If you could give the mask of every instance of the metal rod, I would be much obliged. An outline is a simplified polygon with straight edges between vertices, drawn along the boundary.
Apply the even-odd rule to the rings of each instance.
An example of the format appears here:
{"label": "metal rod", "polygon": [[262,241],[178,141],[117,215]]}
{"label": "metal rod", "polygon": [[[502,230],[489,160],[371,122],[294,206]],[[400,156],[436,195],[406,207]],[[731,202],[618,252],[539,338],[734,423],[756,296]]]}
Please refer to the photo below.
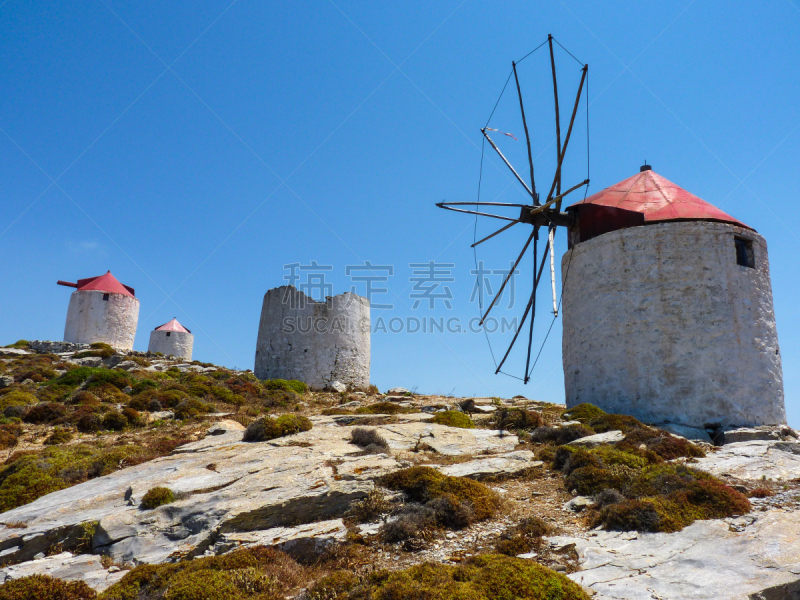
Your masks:
{"label": "metal rod", "polygon": [[498,154],[504,162],[512,172],[520,183],[524,186],[527,192],[535,199],[535,197],[532,191],[520,176],[488,135],[485,129],[482,129],[481,131],[492,147]]}
{"label": "metal rod", "polygon": [[531,210],[530,215],[533,216],[542,212],[554,203],[558,202],[573,191],[589,183],[588,179],[574,186],[565,192],[553,198],[544,204]]}
{"label": "metal rod", "polygon": [[[532,308],[532,314],[529,329],[529,337],[526,362],[525,375],[522,383],[526,384],[529,380],[529,374],[528,376],[532,342],[533,328],[535,319],[536,303],[536,297],[534,293]],[[537,259],[538,227],[535,227],[534,230],[536,234],[534,241],[534,248],[533,265],[535,271]],[[539,286],[535,285],[534,292]],[[535,281],[534,284],[539,283]]]}
{"label": "metal rod", "polygon": [[[557,160],[560,166],[560,161],[562,150],[561,146],[560,125],[560,115],[558,94],[557,87],[556,67],[555,67],[553,47],[553,36],[549,33],[548,39],[550,54],[551,66],[553,82],[555,105],[556,134],[557,138]],[[556,193],[560,194],[560,168],[557,172],[557,189]],[[552,189],[550,193],[548,196],[552,194]]]}
{"label": "metal rod", "polygon": [[496,294],[487,310],[481,319],[478,325],[482,325],[494,305],[501,295],[507,283],[513,275],[515,270],[525,253],[531,241],[538,234],[535,227],[532,233],[531,233],[515,263]]}
{"label": "metal rod", "polygon": [[486,241],[508,229],[521,221],[515,221],[505,226],[486,237],[471,245],[472,248]]}
{"label": "metal rod", "polygon": [[571,134],[579,103],[588,68],[586,64],[582,70],[582,75],[577,95],[564,145],[560,154],[557,166],[556,174],[554,178],[553,183],[547,197],[551,198],[556,185],[560,178],[562,165]]}
{"label": "metal rod", "polygon": [[538,274],[535,278],[534,283],[534,288],[531,297],[525,310],[522,318],[514,337],[498,367],[495,374],[499,373],[499,372],[510,353],[525,322],[534,301],[534,296],[538,287],[539,280],[543,270],[547,253],[547,246],[539,268]]}
{"label": "metal rod", "polygon": [[514,219],[507,217],[474,211],[470,211],[466,210],[453,208],[446,206],[442,203],[437,203],[436,206],[445,209],[457,212],[482,216],[486,216],[503,220],[518,222],[518,219]]}
{"label": "metal rod", "polygon": [[483,202],[468,201],[460,202],[445,202],[437,203],[437,205],[446,205],[450,206],[461,205],[469,205],[492,206],[519,207],[525,207],[530,205],[514,203]]}
{"label": "metal rod", "polygon": [[558,317],[558,311],[556,290],[555,271],[554,243],[555,231],[555,226],[549,226],[548,240],[550,259],[550,269],[554,316]]}
{"label": "metal rod", "polygon": [[534,174],[534,169],[530,139],[524,109],[520,86],[517,74],[516,63],[512,61],[512,66],[518,93],[521,113],[526,139],[529,163],[530,167],[531,188],[533,197],[533,201],[535,206],[539,205],[538,197],[536,196],[536,192]]}

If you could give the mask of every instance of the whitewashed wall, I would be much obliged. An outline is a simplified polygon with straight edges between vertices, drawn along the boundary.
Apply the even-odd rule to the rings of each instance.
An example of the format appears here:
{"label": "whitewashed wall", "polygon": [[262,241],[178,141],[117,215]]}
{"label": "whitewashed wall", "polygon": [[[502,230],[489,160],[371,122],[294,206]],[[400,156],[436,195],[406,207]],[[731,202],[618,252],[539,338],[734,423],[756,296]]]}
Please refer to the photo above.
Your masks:
{"label": "whitewashed wall", "polygon": [[322,389],[337,381],[350,386],[362,388],[369,385],[370,369],[370,309],[368,300],[350,292],[329,298],[327,302],[316,302],[290,285],[269,290],[264,296],[256,349],[254,373],[260,379],[299,379],[315,389]]}
{"label": "whitewashed wall", "polygon": [[121,350],[132,350],[138,321],[139,301],[133,297],[121,294],[108,294],[109,300],[103,300],[104,291],[78,291],[71,293],[63,341],[77,343],[105,342]]}
{"label": "whitewashed wall", "polygon": [[[785,423],[782,371],[774,313],[766,241],[751,230],[727,224],[695,221],[657,224],[611,232],[575,246],[562,257],[563,307],[563,358],[567,406],[589,401],[610,412],[631,414],[649,423],[668,423],[701,429],[706,423],[729,426]],[[740,266],[736,263],[734,235],[753,240],[755,268]]]}
{"label": "whitewashed wall", "polygon": [[173,331],[165,331],[153,330],[150,335],[148,348],[148,352],[160,352],[166,356],[171,355],[191,361],[193,348],[193,334],[185,332]]}

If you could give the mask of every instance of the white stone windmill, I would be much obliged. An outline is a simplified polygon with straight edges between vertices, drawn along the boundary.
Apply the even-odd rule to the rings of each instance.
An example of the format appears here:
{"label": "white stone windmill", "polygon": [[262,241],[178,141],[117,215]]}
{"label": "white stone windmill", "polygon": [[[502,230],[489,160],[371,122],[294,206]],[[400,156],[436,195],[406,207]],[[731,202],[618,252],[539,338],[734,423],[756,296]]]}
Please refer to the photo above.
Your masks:
{"label": "white stone windmill", "polygon": [[[588,401],[610,412],[630,414],[650,423],[702,430],[785,423],[782,371],[774,314],[766,242],[755,230],[655,173],[645,164],[637,174],[560,211],[562,197],[588,183],[588,179],[561,193],[561,168],[574,123],[587,71],[585,67],[563,145],[561,141],[553,37],[549,37],[555,98],[557,169],[544,203],[540,203],[533,177],[533,160],[515,64],[513,68],[528,145],[530,186],[514,169],[483,129],[483,134],[530,196],[530,204],[443,202],[438,207],[509,221],[504,227],[472,245],[477,246],[520,223],[531,225],[533,229],[516,261],[515,269],[533,241],[534,266],[538,264],[532,293],[511,344],[495,370],[499,373],[530,314],[528,346],[524,382],[531,380],[530,360],[537,291],[546,259],[550,257],[553,312],[557,315],[553,237],[557,226],[567,227],[569,248],[561,260],[563,334],[562,351],[567,407]],[[518,217],[483,213],[481,206],[511,207],[520,211]],[[545,227],[548,235],[541,263],[536,262],[538,229]],[[511,276],[511,272],[480,319],[483,324]],[[478,204],[473,211],[453,206]]]}

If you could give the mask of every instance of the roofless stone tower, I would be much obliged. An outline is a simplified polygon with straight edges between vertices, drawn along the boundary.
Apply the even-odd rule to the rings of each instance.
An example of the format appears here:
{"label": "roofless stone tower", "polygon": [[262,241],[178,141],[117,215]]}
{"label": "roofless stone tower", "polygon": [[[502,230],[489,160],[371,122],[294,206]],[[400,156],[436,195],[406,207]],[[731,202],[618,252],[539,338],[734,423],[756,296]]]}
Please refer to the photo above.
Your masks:
{"label": "roofless stone tower", "polygon": [[135,296],[133,288],[122,284],[108,271],[105,275],[79,280],[75,283],[57,281],[59,285],[78,288],[71,294],[64,335],[64,342],[83,343],[105,342],[116,348],[123,350],[132,350],[138,321],[139,301]]}
{"label": "roofless stone tower", "polygon": [[766,241],[755,230],[679,187],[644,166],[640,173],[585,199],[567,210],[577,217],[569,232],[571,249],[562,257],[563,309],[563,360],[567,406],[589,401],[609,412],[630,414],[650,423],[698,428],[780,424],[786,422],[781,364],[774,312]]}
{"label": "roofless stone tower", "polygon": [[317,302],[292,286],[283,286],[268,291],[264,296],[257,341],[254,372],[259,379],[294,379],[302,381],[314,389],[324,389],[336,381],[355,388],[366,388],[370,383],[370,307],[368,299],[349,292],[328,298],[323,302]]}
{"label": "roofless stone tower", "polygon": [[193,336],[190,330],[181,325],[175,317],[172,320],[156,328],[150,335],[148,351],[154,353],[159,352],[167,356],[172,355],[176,357],[191,360],[193,347]]}

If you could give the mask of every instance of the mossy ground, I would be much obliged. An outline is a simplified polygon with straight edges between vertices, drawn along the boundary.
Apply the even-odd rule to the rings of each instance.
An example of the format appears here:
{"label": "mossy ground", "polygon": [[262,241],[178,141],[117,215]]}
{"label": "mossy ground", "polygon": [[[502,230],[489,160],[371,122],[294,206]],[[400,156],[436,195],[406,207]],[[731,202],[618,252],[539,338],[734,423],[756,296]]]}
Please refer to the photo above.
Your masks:
{"label": "mossy ground", "polygon": [[436,413],[430,422],[451,427],[464,428],[470,429],[475,427],[475,425],[471,418],[465,413],[457,411],[445,411],[443,412]]}
{"label": "mossy ground", "polygon": [[518,599],[583,600],[589,598],[581,587],[564,576],[533,562],[501,555],[481,555],[467,560],[459,566],[425,563],[397,572],[381,571],[360,579],[347,572],[334,573],[315,584],[309,591],[308,600],[336,599],[349,600],[373,599],[378,600],[424,599],[429,600],[514,600]]}

